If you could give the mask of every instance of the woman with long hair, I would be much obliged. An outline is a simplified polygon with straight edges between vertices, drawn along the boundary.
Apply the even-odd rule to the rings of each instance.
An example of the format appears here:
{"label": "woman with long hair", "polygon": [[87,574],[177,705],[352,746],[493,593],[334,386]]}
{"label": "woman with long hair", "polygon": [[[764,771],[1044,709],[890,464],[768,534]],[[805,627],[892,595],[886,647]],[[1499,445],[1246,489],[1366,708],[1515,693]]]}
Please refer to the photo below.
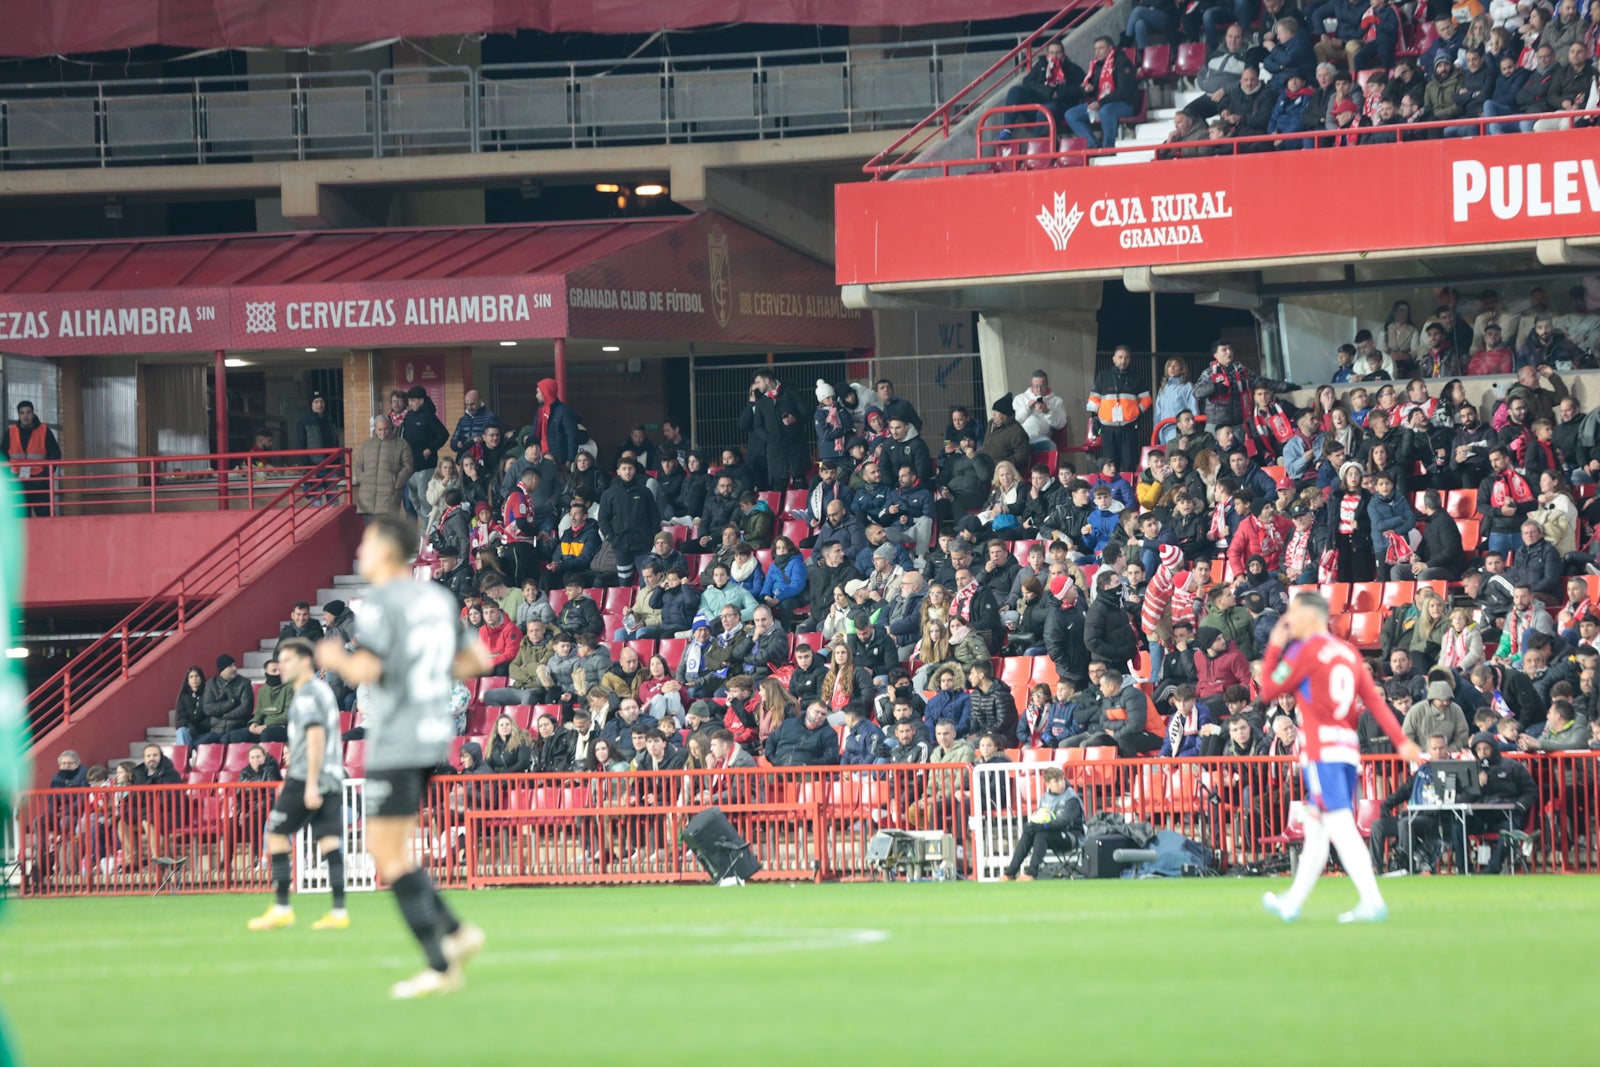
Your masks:
{"label": "woman with long hair", "polygon": [[1333,408],[1329,413],[1329,428],[1323,433],[1319,453],[1326,456],[1330,441],[1337,441],[1345,447],[1347,457],[1354,455],[1358,444],[1362,436],[1362,431],[1354,425],[1347,409],[1342,404]]}
{"label": "woman with long hair", "polygon": [[829,710],[831,719],[836,713],[842,719],[844,708],[852,702],[864,704],[873,694],[871,676],[867,669],[856,666],[851,650],[847,642],[839,640],[830,647],[828,672],[824,675],[818,698]]}
{"label": "woman with long hair", "polygon": [[537,716],[534,733],[530,742],[533,752],[531,771],[538,773],[550,773],[573,771],[573,754],[572,741],[575,736],[571,731],[562,730],[555,716],[547,713]]}
{"label": "woman with long hair", "polygon": [[1396,494],[1405,495],[1407,491],[1407,479],[1402,476],[1398,464],[1393,461],[1388,445],[1379,443],[1372,446],[1366,465],[1365,472],[1374,483],[1379,476],[1387,476],[1394,482]]}
{"label": "woman with long hair", "polygon": [[657,652],[651,656],[646,667],[646,677],[640,682],[639,697],[644,713],[657,719],[665,726],[670,725],[675,729],[687,713],[683,684],[675,678],[665,657]]}
{"label": "woman with long hair", "polygon": [[1411,301],[1395,301],[1389,308],[1389,317],[1384,318],[1384,326],[1378,339],[1378,347],[1389,354],[1390,360],[1409,360],[1418,349],[1416,345],[1416,323],[1411,322]]}
{"label": "woman with long hair", "polygon": [[1448,624],[1440,634],[1440,651],[1436,664],[1464,674],[1484,662],[1484,649],[1482,633],[1472,619],[1472,612],[1466,607],[1457,607],[1450,611]]}
{"label": "woman with long hair", "polygon": [[1561,472],[1553,468],[1547,468],[1540,473],[1537,499],[1539,506],[1535,513],[1542,529],[1548,529],[1545,512],[1559,517],[1559,523],[1564,526],[1559,538],[1551,539],[1563,555],[1576,552],[1579,514],[1572,492]]}
{"label": "woman with long hair", "polygon": [[1409,650],[1419,673],[1425,673],[1437,661],[1441,651],[1445,631],[1449,628],[1448,606],[1440,595],[1429,586],[1418,587],[1416,598],[1417,620],[1401,645]]}
{"label": "woman with long hair", "polygon": [[1326,506],[1326,519],[1337,555],[1336,580],[1342,582],[1369,582],[1375,580],[1376,564],[1368,508],[1372,495],[1362,484],[1364,472],[1361,463],[1352,460],[1345,463],[1340,471],[1340,483],[1329,494]]}
{"label": "woman with long hair", "polygon": [[844,637],[849,623],[858,608],[857,602],[847,594],[844,584],[834,586],[832,600],[819,628],[824,640],[830,642]]}
{"label": "woman with long hair", "polygon": [[[590,846],[603,870],[619,854],[618,841],[619,820],[611,816],[593,816],[593,833]],[[614,750],[610,741],[603,737],[597,737],[591,742],[583,769],[590,773],[620,773],[630,770],[630,764]],[[590,803],[597,807],[619,807],[628,803],[630,784],[626,778],[603,778],[590,781]]]}
{"label": "woman with long hair", "polygon": [[1331,426],[1331,412],[1339,406],[1337,391],[1333,385],[1322,385],[1317,389],[1314,402],[1311,410],[1317,420],[1317,428],[1319,432],[1326,432]]}
{"label": "woman with long hair", "polygon": [[770,734],[777,730],[785,720],[795,715],[796,702],[780,680],[769,676],[757,686],[757,697],[759,704],[757,711],[757,725],[759,743],[763,746]]}
{"label": "woman with long hair", "polygon": [[[1189,374],[1186,361],[1173,356],[1166,361],[1163,371],[1163,382],[1154,401],[1153,419],[1156,426],[1169,419],[1175,419],[1180,412],[1186,410],[1198,416],[1200,412],[1199,404],[1194,395],[1194,387]],[[1158,440],[1164,444],[1177,435],[1177,429],[1175,423],[1162,427]]]}
{"label": "woman with long hair", "polygon": [[924,633],[930,620],[937,620],[947,624],[950,616],[950,601],[949,592],[942,584],[930,583],[925,595],[920,613],[920,628]]}
{"label": "woman with long hair", "polygon": [[594,502],[600,500],[608,483],[606,475],[597,465],[594,457],[585,452],[580,452],[574,459],[566,480],[566,495],[568,499],[576,495],[587,501]]}
{"label": "woman with long hair", "polygon": [[424,529],[431,530],[438,526],[447,506],[444,500],[445,491],[453,488],[459,490],[463,489],[463,483],[456,459],[447,455],[439,457],[432,476],[428,481],[425,492],[425,496],[428,507],[428,514]]}
{"label": "woman with long hair", "polygon": [[202,709],[202,698],[206,677],[202,669],[197,665],[189,667],[176,702],[175,724],[178,743],[188,746],[194,744],[194,738],[204,736],[208,731],[207,718]]}
{"label": "woman with long hair", "polygon": [[527,773],[532,765],[533,751],[528,733],[521,728],[509,714],[502,714],[495,722],[490,734],[489,749],[484,761],[487,769],[495,774]]}
{"label": "woman with long hair", "polygon": [[921,638],[913,655],[919,665],[913,680],[913,687],[920,692],[929,688],[928,682],[933,670],[953,658],[946,625],[942,620],[935,618],[925,619]]}

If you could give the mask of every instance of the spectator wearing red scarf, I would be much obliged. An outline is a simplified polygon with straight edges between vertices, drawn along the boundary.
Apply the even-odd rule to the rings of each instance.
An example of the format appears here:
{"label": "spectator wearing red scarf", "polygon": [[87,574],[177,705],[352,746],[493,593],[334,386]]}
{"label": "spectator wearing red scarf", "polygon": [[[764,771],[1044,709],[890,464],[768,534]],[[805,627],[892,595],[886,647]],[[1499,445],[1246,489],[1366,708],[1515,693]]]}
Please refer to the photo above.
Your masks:
{"label": "spectator wearing red scarf", "polygon": [[1110,147],[1114,145],[1119,121],[1135,112],[1138,102],[1139,90],[1133,65],[1124,52],[1117,48],[1109,37],[1101,36],[1093,42],[1095,60],[1082,84],[1086,101],[1067,109],[1064,119],[1075,135],[1087,141],[1091,147]]}
{"label": "spectator wearing red scarf", "polygon": [[[1059,124],[1067,108],[1080,102],[1083,97],[1082,83],[1085,76],[1083,70],[1067,58],[1061,41],[1052,41],[1041,55],[1035,58],[1027,75],[1007,92],[1003,105],[1009,107],[1035,106],[1049,112]],[[1000,124],[1004,126],[997,139],[1007,140],[1014,136],[1041,136],[1044,128],[1018,125],[1027,122],[1031,116],[1027,111],[1007,114]]]}

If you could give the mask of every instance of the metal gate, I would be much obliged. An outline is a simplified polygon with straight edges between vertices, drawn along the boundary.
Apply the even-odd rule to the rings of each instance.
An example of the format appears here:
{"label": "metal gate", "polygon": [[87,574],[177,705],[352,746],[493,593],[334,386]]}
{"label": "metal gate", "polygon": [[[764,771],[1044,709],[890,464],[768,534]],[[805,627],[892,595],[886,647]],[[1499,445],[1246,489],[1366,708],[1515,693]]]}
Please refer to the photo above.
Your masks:
{"label": "metal gate", "polygon": [[[350,779],[343,782],[345,820],[343,850],[345,854],[346,890],[352,892],[372,891],[377,888],[375,863],[365,849],[364,804],[364,779]],[[310,827],[306,827],[296,836],[296,893],[329,892],[328,868],[319,853]]]}
{"label": "metal gate", "polygon": [[[937,440],[942,434],[954,406],[973,408],[975,418],[986,421],[979,356],[975,354],[937,355],[850,359],[842,355],[770,363],[756,362],[727,363],[703,357],[691,358],[691,418],[694,442],[704,453],[728,447],[745,447],[745,435],[739,428],[739,419],[745,408],[753,374],[758,370],[769,370],[793,392],[802,410],[808,413],[815,408],[815,386],[823,378],[841,394],[853,383],[862,385],[870,392],[876,379],[887,378],[894,383],[897,395],[910,401],[924,421],[923,435]],[[814,442],[814,435],[807,421],[807,440]]]}

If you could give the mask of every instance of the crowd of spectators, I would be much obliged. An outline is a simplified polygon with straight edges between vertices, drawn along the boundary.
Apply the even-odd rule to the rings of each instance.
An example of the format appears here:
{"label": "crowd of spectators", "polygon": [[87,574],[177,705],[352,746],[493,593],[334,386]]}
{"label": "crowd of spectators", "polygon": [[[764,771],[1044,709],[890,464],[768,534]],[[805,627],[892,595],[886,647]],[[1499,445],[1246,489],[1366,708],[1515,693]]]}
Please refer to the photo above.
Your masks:
{"label": "crowd of spectators", "polygon": [[[1147,47],[1192,42],[1203,46],[1205,57],[1193,79],[1201,94],[1179,111],[1158,158],[1195,157],[1222,151],[1265,151],[1563,129],[1593,124],[1592,117],[1562,115],[1592,108],[1600,43],[1600,4],[1581,9],[1577,1],[1399,4],[1386,0],[1330,0],[1302,10],[1290,0],[1205,0],[1184,6],[1169,0],[1135,0],[1120,39],[1096,38],[1088,71],[1069,60],[1059,42],[1052,42],[1002,100],[1006,106],[1042,108],[1052,113],[1058,126],[1095,148],[1113,146],[1119,122],[1143,111],[1136,55]],[[1006,120],[999,139],[1030,132],[1029,112],[1013,112]],[[1493,118],[1503,122],[1411,129],[1419,124]],[[1274,137],[1235,148],[1212,144],[1227,137]],[[1315,140],[1298,134],[1327,133]]]}
{"label": "crowd of spectators", "polygon": [[[1102,454],[1055,450],[1068,411],[1043,370],[992,404],[986,420],[959,406],[938,429],[889,383],[817,383],[809,414],[770,372],[751,384],[748,449],[722,448],[709,466],[675,423],[659,442],[637,427],[602,469],[580,428],[571,458],[556,457],[551,416],[509,435],[481,409],[417,494],[425,561],[492,654],[496,679],[453,694],[464,771],[501,772],[972,762],[1021,748],[1111,747],[1119,755],[1228,756],[1297,751],[1293,698],[1270,706],[1258,700],[1257,656],[1294,586],[1419,581],[1364,644],[1410,738],[1466,751],[1475,732],[1493,734],[1497,749],[1536,752],[1600,747],[1599,602],[1587,577],[1600,574],[1600,504],[1577,488],[1600,479],[1600,412],[1584,412],[1561,373],[1592,365],[1600,329],[1578,288],[1559,317],[1539,289],[1513,307],[1486,290],[1470,308],[1447,289],[1417,326],[1405,303],[1331,355],[1327,384],[1300,408],[1297,386],[1247,369],[1221,341],[1198,376],[1173,360],[1154,390],[1121,347],[1093,384],[1085,413]],[[286,699],[270,668],[254,691],[225,653],[211,676],[194,666],[181,685],[175,717],[183,744],[252,744],[271,757],[282,739]],[[353,639],[349,605],[295,603],[279,637]],[[1482,359],[1517,377],[1480,411],[1459,375]],[[345,741],[363,739],[361,693],[329,678],[351,719]],[[814,427],[822,459],[811,469],[785,429]],[[1131,428],[1149,411],[1171,421],[1146,448]],[[1359,728],[1365,751],[1389,751],[1367,715]]]}

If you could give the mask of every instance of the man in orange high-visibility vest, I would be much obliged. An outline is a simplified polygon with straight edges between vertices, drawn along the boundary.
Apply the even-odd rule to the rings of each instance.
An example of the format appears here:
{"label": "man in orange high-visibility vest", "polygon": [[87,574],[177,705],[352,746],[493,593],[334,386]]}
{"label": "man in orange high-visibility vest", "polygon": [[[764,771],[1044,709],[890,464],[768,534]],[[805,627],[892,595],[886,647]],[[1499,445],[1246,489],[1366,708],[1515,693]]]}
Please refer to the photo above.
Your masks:
{"label": "man in orange high-visibility vest", "polygon": [[57,439],[49,427],[37,418],[33,403],[21,400],[17,406],[18,417],[0,438],[0,459],[6,459],[16,465],[16,474],[21,484],[25,512],[42,517],[50,514],[49,495],[49,469],[43,463],[61,459],[62,455]]}

